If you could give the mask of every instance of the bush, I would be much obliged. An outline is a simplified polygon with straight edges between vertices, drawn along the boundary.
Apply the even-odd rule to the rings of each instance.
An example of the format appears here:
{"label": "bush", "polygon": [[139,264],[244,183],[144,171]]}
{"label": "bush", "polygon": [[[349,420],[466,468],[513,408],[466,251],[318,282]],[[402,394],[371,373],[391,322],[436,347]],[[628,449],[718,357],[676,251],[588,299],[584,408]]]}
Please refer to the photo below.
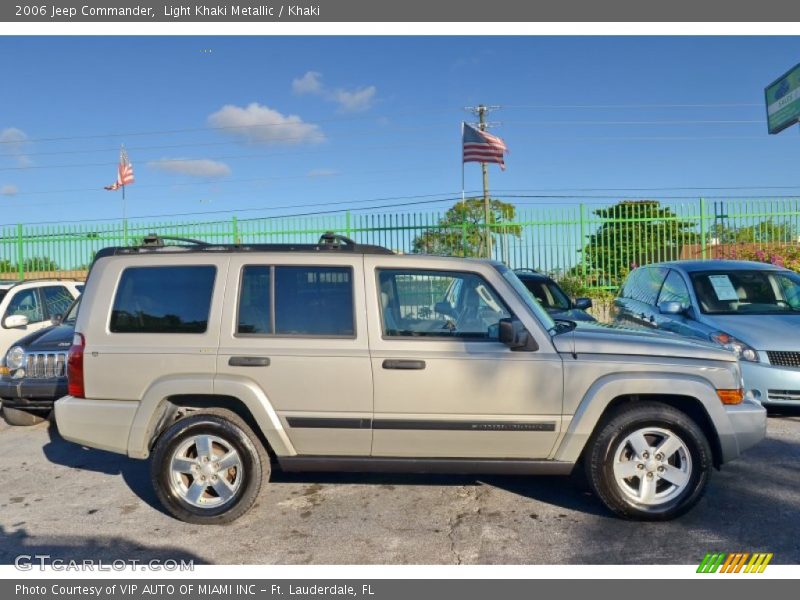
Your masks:
{"label": "bush", "polygon": [[796,245],[778,244],[770,244],[759,247],[754,247],[750,245],[744,245],[740,247],[734,248],[727,252],[723,258],[752,261],[772,264],[776,266],[788,268],[796,272],[800,272],[800,246]]}

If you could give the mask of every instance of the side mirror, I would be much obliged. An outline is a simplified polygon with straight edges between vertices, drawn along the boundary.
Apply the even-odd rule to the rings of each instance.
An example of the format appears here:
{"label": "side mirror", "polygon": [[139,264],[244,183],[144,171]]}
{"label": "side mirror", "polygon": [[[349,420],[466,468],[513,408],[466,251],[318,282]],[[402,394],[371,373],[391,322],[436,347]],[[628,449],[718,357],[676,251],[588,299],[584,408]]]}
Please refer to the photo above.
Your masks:
{"label": "side mirror", "polygon": [[9,329],[26,327],[28,325],[29,321],[28,317],[24,315],[18,314],[16,315],[11,315],[6,317],[3,322],[3,327]]}
{"label": "side mirror", "polygon": [[453,308],[448,301],[440,301],[435,304],[434,308],[435,312],[452,317],[456,316]]}
{"label": "side mirror", "polygon": [[581,310],[586,310],[594,306],[591,298],[580,297],[582,298],[576,298],[573,303],[574,308]]}
{"label": "side mirror", "polygon": [[499,328],[498,336],[500,342],[506,345],[513,351],[536,351],[539,347],[532,335],[527,331],[521,321],[511,318],[505,318],[500,320],[498,324]]}
{"label": "side mirror", "polygon": [[55,314],[51,319],[51,323],[53,326],[57,326],[61,324],[63,320],[63,315],[61,314]]}
{"label": "side mirror", "polygon": [[683,313],[685,309],[684,305],[680,302],[676,301],[666,301],[658,304],[658,309],[661,314],[676,315]]}

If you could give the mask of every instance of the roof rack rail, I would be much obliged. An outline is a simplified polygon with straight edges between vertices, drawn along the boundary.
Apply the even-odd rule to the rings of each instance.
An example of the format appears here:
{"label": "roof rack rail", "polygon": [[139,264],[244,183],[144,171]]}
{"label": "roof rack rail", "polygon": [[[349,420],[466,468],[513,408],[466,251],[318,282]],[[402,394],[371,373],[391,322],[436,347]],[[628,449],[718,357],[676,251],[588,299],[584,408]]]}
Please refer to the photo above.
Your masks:
{"label": "roof rack rail", "polygon": [[190,238],[170,236],[161,236],[155,233],[151,233],[143,237],[141,245],[147,247],[164,247],[164,241],[178,241],[190,244],[202,246],[206,246],[211,245],[207,242]]}
{"label": "roof rack rail", "polygon": [[525,273],[525,272],[537,274],[542,274],[541,272],[535,269],[529,268],[517,268],[512,270],[514,271],[512,272],[519,273]]}
{"label": "roof rack rail", "polygon": [[[114,247],[101,248],[95,255],[95,259],[116,255],[142,254],[146,253],[187,252],[229,253],[246,252],[306,252],[310,253],[329,252],[347,252],[355,254],[396,254],[391,250],[381,246],[366,244],[360,244],[349,238],[331,231],[327,231],[321,235],[317,243],[293,243],[217,244],[189,238],[162,236],[152,233],[144,237],[141,244],[136,246]],[[166,241],[184,242],[181,244],[166,244]]]}

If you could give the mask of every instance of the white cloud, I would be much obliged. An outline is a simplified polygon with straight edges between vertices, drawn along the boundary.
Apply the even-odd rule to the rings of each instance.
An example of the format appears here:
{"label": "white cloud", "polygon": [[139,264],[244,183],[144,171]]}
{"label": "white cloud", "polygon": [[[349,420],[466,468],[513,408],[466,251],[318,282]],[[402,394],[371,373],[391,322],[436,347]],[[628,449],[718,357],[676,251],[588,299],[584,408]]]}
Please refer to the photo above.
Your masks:
{"label": "white cloud", "polygon": [[375,86],[366,86],[350,90],[342,88],[330,89],[325,86],[322,81],[322,74],[316,71],[308,71],[303,76],[292,81],[292,89],[295,94],[299,95],[312,94],[320,96],[339,105],[339,110],[343,112],[359,112],[371,108],[378,90]]}
{"label": "white cloud", "polygon": [[209,159],[171,159],[166,158],[155,161],[148,162],[149,167],[165,172],[196,177],[223,177],[229,175],[231,171],[230,167],[225,163]]}
{"label": "white cloud", "polygon": [[340,110],[347,112],[359,112],[371,108],[373,102],[377,91],[376,86],[367,86],[369,87],[360,88],[350,91],[342,89],[338,89],[332,92],[332,99],[339,103]]}
{"label": "white cloud", "polygon": [[275,144],[296,144],[318,142],[324,141],[325,137],[318,125],[305,122],[297,115],[284,115],[275,110],[257,103],[252,103],[244,107],[226,105],[208,117],[208,121],[213,127],[226,128],[228,134],[244,138],[254,143]]}
{"label": "white cloud", "polygon": [[15,185],[7,184],[0,187],[0,195],[5,196],[13,196],[18,193],[18,189]]}
{"label": "white cloud", "polygon": [[319,168],[317,169],[313,169],[308,172],[307,176],[311,178],[324,177],[329,177],[339,175],[339,171],[335,169],[325,168]]}
{"label": "white cloud", "polygon": [[323,86],[321,80],[321,73],[314,71],[307,71],[302,77],[294,79],[292,83],[292,92],[299,95],[308,94],[317,94],[322,92]]}
{"label": "white cloud", "polygon": [[25,132],[17,128],[11,127],[0,131],[0,155],[5,155],[14,157],[19,165],[19,166],[26,167],[31,165],[31,159],[25,154],[28,136]]}

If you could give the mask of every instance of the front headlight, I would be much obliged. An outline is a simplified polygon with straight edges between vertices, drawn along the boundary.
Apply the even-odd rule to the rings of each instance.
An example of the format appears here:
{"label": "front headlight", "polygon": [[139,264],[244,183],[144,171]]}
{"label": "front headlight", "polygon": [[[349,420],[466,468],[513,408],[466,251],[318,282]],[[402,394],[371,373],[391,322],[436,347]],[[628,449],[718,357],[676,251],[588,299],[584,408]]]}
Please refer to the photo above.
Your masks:
{"label": "front headlight", "polygon": [[18,369],[23,366],[23,363],[25,354],[23,348],[18,346],[15,346],[10,349],[6,356],[6,365],[10,370],[14,370]]}
{"label": "front headlight", "polygon": [[750,362],[758,362],[758,355],[757,351],[748,345],[734,337],[724,332],[718,331],[710,334],[710,339],[729,350],[733,351],[740,360],[744,360]]}

